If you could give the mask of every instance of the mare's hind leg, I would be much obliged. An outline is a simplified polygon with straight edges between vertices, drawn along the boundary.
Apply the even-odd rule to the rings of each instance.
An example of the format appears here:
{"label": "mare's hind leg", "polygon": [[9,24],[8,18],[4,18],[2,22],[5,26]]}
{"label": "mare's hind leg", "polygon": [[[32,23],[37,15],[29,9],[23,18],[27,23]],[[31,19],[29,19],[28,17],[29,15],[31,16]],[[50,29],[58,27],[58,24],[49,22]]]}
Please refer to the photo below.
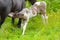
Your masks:
{"label": "mare's hind leg", "polygon": [[6,16],[7,15],[2,14],[0,20],[0,28],[1,26],[5,20]]}
{"label": "mare's hind leg", "polygon": [[4,7],[1,12],[1,13],[0,17],[1,15],[0,23],[0,28],[1,26],[5,20],[6,17],[10,11],[11,8],[9,7]]}

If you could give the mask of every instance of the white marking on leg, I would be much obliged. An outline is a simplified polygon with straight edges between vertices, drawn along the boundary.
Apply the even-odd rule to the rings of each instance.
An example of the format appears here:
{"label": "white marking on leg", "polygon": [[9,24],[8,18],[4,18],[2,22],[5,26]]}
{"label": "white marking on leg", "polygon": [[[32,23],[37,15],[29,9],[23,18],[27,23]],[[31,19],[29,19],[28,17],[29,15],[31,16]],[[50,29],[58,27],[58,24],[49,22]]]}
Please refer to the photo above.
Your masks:
{"label": "white marking on leg", "polygon": [[42,14],[41,16],[44,24],[45,24],[45,18]]}
{"label": "white marking on leg", "polygon": [[48,16],[45,16],[46,23],[48,23]]}

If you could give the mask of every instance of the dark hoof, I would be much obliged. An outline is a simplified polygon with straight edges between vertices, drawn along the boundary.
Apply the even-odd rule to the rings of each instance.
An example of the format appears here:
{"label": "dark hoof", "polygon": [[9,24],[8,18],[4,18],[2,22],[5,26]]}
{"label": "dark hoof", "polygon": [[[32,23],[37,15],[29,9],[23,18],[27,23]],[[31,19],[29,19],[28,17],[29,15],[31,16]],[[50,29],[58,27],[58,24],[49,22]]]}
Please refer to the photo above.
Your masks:
{"label": "dark hoof", "polygon": [[1,29],[1,24],[0,27]]}
{"label": "dark hoof", "polygon": [[17,25],[18,28],[22,27],[20,26],[22,25]]}
{"label": "dark hoof", "polygon": [[0,26],[0,28],[1,28],[1,27]]}
{"label": "dark hoof", "polygon": [[10,22],[13,24],[14,26],[14,22]]}

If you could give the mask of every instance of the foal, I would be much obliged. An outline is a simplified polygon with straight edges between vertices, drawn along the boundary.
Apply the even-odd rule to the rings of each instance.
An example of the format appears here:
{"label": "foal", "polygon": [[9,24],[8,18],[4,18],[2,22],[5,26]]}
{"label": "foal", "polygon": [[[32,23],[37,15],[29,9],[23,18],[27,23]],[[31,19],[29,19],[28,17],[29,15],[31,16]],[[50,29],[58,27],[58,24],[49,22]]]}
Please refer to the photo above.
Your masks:
{"label": "foal", "polygon": [[28,22],[30,18],[37,16],[37,14],[40,14],[42,18],[43,22],[43,23],[47,22],[48,18],[48,16],[46,16],[46,4],[43,0],[42,2],[37,2],[29,8],[26,8],[21,11],[22,12],[16,13],[16,16],[12,16],[14,15],[10,16],[13,17],[22,18],[23,22],[22,21],[23,26],[22,24],[23,30],[22,35],[24,35],[26,28]]}

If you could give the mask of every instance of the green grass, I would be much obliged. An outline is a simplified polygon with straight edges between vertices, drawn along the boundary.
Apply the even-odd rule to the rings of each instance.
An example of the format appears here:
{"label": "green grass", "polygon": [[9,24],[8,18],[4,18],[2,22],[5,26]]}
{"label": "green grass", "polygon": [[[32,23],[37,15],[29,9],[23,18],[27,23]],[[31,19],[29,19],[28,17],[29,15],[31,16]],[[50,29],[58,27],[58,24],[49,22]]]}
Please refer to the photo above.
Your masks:
{"label": "green grass", "polygon": [[[17,25],[16,27],[18,20],[18,19],[15,20],[15,24],[13,26],[11,23],[11,18],[7,17],[3,25],[2,24],[2,28],[0,28],[0,40],[60,40],[60,10],[55,11],[57,12],[53,12],[51,13],[47,12],[48,18],[48,24],[44,25],[42,22],[41,16],[39,15],[33,18],[31,18],[27,26],[27,28],[24,36],[21,35],[22,31],[22,29],[21,28],[17,28]],[[30,4],[27,4],[27,6],[28,8]]]}

